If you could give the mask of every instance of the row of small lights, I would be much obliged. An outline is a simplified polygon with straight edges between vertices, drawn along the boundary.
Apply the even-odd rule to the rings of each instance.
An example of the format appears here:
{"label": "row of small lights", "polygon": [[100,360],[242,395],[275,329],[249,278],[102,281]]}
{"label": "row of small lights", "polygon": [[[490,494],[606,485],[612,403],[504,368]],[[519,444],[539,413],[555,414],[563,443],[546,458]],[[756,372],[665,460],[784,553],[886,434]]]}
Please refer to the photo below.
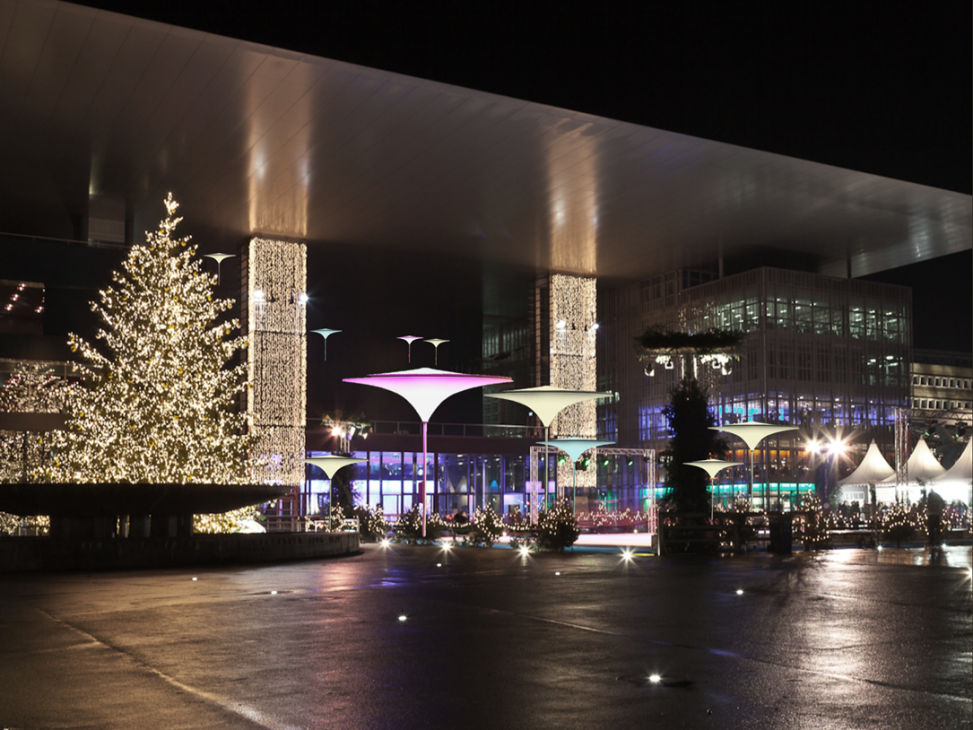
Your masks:
{"label": "row of small lights", "polygon": [[[265,295],[262,290],[255,290],[253,293],[253,298],[258,301],[264,301]],[[309,299],[308,295],[306,293],[302,293],[298,295],[298,302],[301,304],[306,304]]]}
{"label": "row of small lights", "polygon": [[[16,292],[11,295],[10,302],[6,304],[5,311],[11,311],[15,303],[19,300],[21,292],[25,289],[26,285],[22,282],[17,288]],[[43,312],[44,306],[42,297],[42,304],[38,307],[34,309],[34,312],[39,314]]]}

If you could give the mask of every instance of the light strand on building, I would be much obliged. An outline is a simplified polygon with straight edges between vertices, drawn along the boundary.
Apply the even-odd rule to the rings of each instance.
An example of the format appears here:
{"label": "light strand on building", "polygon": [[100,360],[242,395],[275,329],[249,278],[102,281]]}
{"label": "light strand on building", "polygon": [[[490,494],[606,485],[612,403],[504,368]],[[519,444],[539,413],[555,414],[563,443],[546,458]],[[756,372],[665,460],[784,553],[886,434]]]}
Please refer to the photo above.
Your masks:
{"label": "light strand on building", "polygon": [[[550,277],[551,363],[551,385],[563,388],[591,391],[597,390],[596,355],[597,310],[596,295],[596,279],[555,274]],[[588,438],[597,438],[596,401],[590,400],[569,406],[556,417],[551,426],[551,437],[574,436]],[[593,459],[588,467],[578,472],[577,483],[579,487],[595,486],[597,467]],[[568,460],[558,462],[558,483],[571,484],[573,466]]]}
{"label": "light strand on building", "polygon": [[304,471],[306,391],[306,244],[255,238],[249,242],[248,263],[248,297],[249,377],[251,384],[247,406],[248,428],[258,437],[255,455],[259,464],[254,475],[256,481],[296,486],[303,483]]}

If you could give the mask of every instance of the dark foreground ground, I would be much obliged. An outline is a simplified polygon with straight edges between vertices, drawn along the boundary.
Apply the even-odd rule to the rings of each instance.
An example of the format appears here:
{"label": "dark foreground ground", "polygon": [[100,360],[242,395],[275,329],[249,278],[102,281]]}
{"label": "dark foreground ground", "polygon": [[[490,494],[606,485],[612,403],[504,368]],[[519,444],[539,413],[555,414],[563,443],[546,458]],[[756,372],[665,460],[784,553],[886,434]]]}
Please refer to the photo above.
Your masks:
{"label": "dark foreground ground", "polygon": [[815,555],[705,559],[637,557],[630,564],[607,552],[521,557],[508,550],[393,548],[366,547],[362,556],[266,567],[79,574],[0,575],[0,727],[24,728],[472,728],[751,728],[770,729],[872,728],[908,730],[973,727],[973,629],[969,547],[948,548],[937,557],[923,550],[841,551]]}

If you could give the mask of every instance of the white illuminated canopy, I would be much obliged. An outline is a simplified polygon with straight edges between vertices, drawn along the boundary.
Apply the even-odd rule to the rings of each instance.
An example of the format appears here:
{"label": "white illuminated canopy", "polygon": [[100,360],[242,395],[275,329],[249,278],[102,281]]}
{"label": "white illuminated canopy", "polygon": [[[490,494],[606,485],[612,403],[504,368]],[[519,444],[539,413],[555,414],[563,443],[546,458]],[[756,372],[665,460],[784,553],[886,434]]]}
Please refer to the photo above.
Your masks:
{"label": "white illuminated canopy", "polygon": [[408,361],[411,362],[411,345],[414,341],[422,339],[420,336],[401,336],[396,338],[406,341],[408,345]]}
{"label": "white illuminated canopy", "polygon": [[425,339],[424,341],[433,345],[435,349],[435,362],[438,366],[438,346],[445,343],[449,343],[449,340],[436,338],[429,339]]}
{"label": "white illuminated canopy", "polygon": [[204,257],[211,258],[217,261],[218,267],[218,283],[221,279],[221,265],[222,261],[228,258],[234,257],[236,256],[232,254],[220,253],[215,253],[213,254],[204,254]]}
{"label": "white illuminated canopy", "polygon": [[500,393],[486,394],[486,397],[496,398],[515,402],[530,408],[538,417],[544,426],[548,426],[555,416],[566,407],[576,403],[596,398],[610,397],[612,393],[604,392],[573,390],[548,385],[544,386],[507,391]]}
{"label": "white illuminated canopy", "polygon": [[793,426],[785,426],[748,421],[744,423],[725,426],[710,427],[710,430],[724,431],[733,434],[745,442],[750,450],[754,449],[761,440],[771,435],[788,431],[799,430],[799,427]]}
{"label": "white illuminated canopy", "polygon": [[434,412],[445,399],[460,392],[478,387],[512,382],[511,378],[503,376],[475,375],[452,372],[429,368],[418,368],[410,370],[371,375],[359,378],[345,378],[344,382],[375,386],[395,393],[405,398],[416,411],[423,422],[428,422]]}
{"label": "white illuminated canopy", "polygon": [[315,457],[302,460],[305,462],[321,468],[325,473],[329,479],[333,479],[335,473],[344,467],[351,464],[365,462],[367,459],[340,456],[338,455],[326,455],[321,457]]}
{"label": "white illuminated canopy", "polygon": [[711,459],[697,461],[685,462],[685,465],[697,467],[706,471],[710,478],[714,478],[719,471],[732,466],[745,465],[741,462],[730,462],[722,460]]}
{"label": "white illuminated canopy", "polygon": [[319,329],[313,330],[311,331],[322,336],[324,340],[324,360],[327,360],[327,340],[330,335],[341,332],[341,330],[330,329],[326,328]]}
{"label": "white illuminated canopy", "polygon": [[553,439],[546,441],[540,442],[541,445],[552,446],[568,454],[572,461],[577,461],[580,456],[585,452],[591,449],[614,444],[616,442],[591,439],[578,437],[564,437],[566,438]]}

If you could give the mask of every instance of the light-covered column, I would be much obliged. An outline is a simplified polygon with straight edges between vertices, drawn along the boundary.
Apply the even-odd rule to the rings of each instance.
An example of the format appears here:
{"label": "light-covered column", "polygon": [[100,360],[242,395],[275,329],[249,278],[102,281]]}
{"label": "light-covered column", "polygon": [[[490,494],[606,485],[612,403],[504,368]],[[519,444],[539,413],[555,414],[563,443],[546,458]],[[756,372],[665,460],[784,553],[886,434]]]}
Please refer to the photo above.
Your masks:
{"label": "light-covered column", "polygon": [[247,262],[248,270],[248,352],[250,388],[247,401],[248,426],[258,437],[255,456],[259,460],[254,476],[256,482],[300,486],[304,480],[306,392],[306,244],[255,238],[249,242]]}
{"label": "light-covered column", "polygon": [[[597,390],[596,333],[597,329],[596,278],[555,274],[550,276],[550,384],[555,387],[589,391]],[[597,420],[596,401],[588,400],[566,407],[554,420],[551,427],[551,437],[581,437],[593,439],[597,437]],[[597,465],[593,460],[588,468],[577,474],[578,487],[593,487],[596,481]],[[558,484],[571,484],[573,465],[565,463],[558,466]]]}

